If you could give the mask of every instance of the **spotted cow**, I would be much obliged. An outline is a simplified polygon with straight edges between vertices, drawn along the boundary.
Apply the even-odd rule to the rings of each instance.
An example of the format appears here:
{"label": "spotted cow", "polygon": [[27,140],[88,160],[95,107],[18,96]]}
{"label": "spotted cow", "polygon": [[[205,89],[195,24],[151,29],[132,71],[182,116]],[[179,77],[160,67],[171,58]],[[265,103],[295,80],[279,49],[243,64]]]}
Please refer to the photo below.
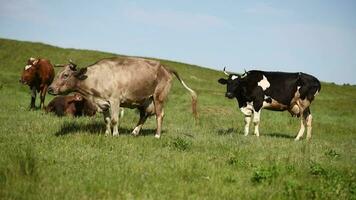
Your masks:
{"label": "spotted cow", "polygon": [[289,111],[292,116],[301,117],[301,126],[295,140],[299,140],[303,135],[305,130],[305,126],[307,126],[307,139],[311,139],[312,123],[312,116],[310,110],[310,105],[314,99],[315,96],[320,92],[321,86],[319,80],[313,76],[305,73],[300,73],[270,72],[253,70],[246,72],[242,75],[227,73],[224,67],[224,72],[228,78],[222,78],[218,80],[219,83],[227,86],[227,90],[225,96],[230,99],[236,98],[240,111],[244,114],[245,118],[244,136],[247,136],[249,132],[249,128],[251,120],[252,119],[254,126],[254,132],[256,136],[259,136],[259,127],[261,110],[266,109],[276,111]]}
{"label": "spotted cow", "polygon": [[52,65],[49,60],[46,59],[34,58],[31,57],[27,62],[27,64],[24,68],[21,77],[19,81],[23,84],[27,85],[30,87],[31,93],[31,101],[30,108],[33,109],[35,108],[35,104],[36,96],[37,92],[40,92],[40,108],[44,108],[45,94],[46,96],[48,86],[52,83],[55,74],[54,69]]}

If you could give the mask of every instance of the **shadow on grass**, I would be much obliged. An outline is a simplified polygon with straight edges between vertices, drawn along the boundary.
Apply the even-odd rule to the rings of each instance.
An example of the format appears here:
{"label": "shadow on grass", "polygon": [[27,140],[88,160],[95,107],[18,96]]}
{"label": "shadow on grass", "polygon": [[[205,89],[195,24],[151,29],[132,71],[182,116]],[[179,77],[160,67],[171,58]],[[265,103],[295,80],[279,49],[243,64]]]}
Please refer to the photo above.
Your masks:
{"label": "shadow on grass", "polygon": [[229,129],[218,129],[218,135],[226,135],[236,132],[234,131],[237,131],[232,128],[227,128]]}
{"label": "shadow on grass", "polygon": [[[75,134],[79,132],[86,132],[90,134],[95,134],[99,135],[100,134],[104,134],[106,129],[106,125],[103,123],[97,122],[83,123],[79,123],[74,121],[72,122],[66,122],[62,124],[60,130],[58,130],[55,134],[55,136],[62,136],[70,134]],[[146,129],[142,128],[139,135],[140,136],[154,135],[156,130],[154,129]],[[123,128],[119,128],[119,133],[122,134],[127,135],[131,134],[132,129]],[[161,132],[164,133],[164,131]]]}
{"label": "shadow on grass", "polygon": [[265,136],[270,137],[284,138],[289,139],[293,139],[296,137],[294,136],[283,133],[268,133],[270,134],[265,134]]}

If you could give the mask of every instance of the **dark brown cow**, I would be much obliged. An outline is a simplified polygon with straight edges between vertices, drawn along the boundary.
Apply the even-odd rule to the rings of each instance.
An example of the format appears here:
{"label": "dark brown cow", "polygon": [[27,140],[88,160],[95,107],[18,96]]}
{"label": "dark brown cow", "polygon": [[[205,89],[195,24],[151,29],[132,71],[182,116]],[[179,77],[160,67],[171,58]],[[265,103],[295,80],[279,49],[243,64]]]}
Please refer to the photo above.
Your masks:
{"label": "dark brown cow", "polygon": [[99,112],[103,112],[106,125],[106,135],[112,132],[114,136],[119,134],[118,129],[120,107],[134,108],[138,108],[140,112],[140,118],[137,126],[133,129],[132,134],[137,136],[149,115],[156,115],[157,129],[155,137],[159,139],[160,135],[164,113],[163,106],[170,89],[172,80],[174,75],[189,92],[192,98],[192,103],[193,113],[196,113],[196,104],[197,96],[195,92],[187,86],[179,76],[177,72],[164,66],[158,61],[140,58],[129,57],[129,58],[114,57],[114,58],[103,59],[92,65],[85,68],[77,69],[75,64],[71,63],[58,75],[56,79],[49,88],[48,93],[55,95],[71,92],[78,92],[93,102],[97,107]]}
{"label": "dark brown cow", "polygon": [[75,95],[62,96],[58,96],[53,99],[48,105],[46,109],[46,112],[52,112],[56,114],[58,116],[64,116],[66,115],[78,117],[81,116],[94,116],[96,113],[96,106],[91,103],[90,101],[85,98],[84,98],[79,94],[73,94]]}
{"label": "dark brown cow", "polygon": [[20,81],[22,83],[29,86],[31,90],[31,102],[30,107],[31,109],[35,108],[36,92],[40,92],[40,108],[44,108],[45,94],[46,96],[48,86],[51,84],[54,78],[55,74],[53,67],[49,60],[43,59],[37,58],[39,59],[31,58],[30,58],[27,63],[23,70]]}

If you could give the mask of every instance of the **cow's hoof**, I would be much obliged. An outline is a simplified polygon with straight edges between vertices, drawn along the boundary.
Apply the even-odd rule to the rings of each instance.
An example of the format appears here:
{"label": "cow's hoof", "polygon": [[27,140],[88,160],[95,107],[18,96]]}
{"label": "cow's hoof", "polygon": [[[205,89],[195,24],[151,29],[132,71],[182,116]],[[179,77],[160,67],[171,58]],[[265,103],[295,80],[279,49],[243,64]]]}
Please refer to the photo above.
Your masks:
{"label": "cow's hoof", "polygon": [[155,136],[154,137],[158,139],[160,138],[160,135],[159,134],[155,134]]}
{"label": "cow's hoof", "polygon": [[113,133],[114,138],[115,137],[118,137],[119,135],[118,131],[117,133]]}
{"label": "cow's hoof", "polygon": [[136,127],[136,129],[135,127],[131,134],[134,136],[138,136],[139,134],[139,128]]}
{"label": "cow's hoof", "polygon": [[295,138],[294,141],[299,141],[300,138]]}

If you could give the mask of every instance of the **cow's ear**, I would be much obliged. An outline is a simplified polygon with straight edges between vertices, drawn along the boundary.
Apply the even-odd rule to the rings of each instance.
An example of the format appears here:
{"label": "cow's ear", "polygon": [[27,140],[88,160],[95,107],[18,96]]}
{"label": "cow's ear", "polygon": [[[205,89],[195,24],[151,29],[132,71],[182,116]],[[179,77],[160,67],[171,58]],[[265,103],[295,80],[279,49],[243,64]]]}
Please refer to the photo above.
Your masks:
{"label": "cow's ear", "polygon": [[81,80],[85,80],[87,77],[88,76],[84,74],[87,72],[87,68],[82,68],[78,71],[74,72],[74,76],[78,79]]}
{"label": "cow's ear", "polygon": [[223,78],[220,78],[218,81],[219,83],[224,85],[227,84],[227,80]]}

